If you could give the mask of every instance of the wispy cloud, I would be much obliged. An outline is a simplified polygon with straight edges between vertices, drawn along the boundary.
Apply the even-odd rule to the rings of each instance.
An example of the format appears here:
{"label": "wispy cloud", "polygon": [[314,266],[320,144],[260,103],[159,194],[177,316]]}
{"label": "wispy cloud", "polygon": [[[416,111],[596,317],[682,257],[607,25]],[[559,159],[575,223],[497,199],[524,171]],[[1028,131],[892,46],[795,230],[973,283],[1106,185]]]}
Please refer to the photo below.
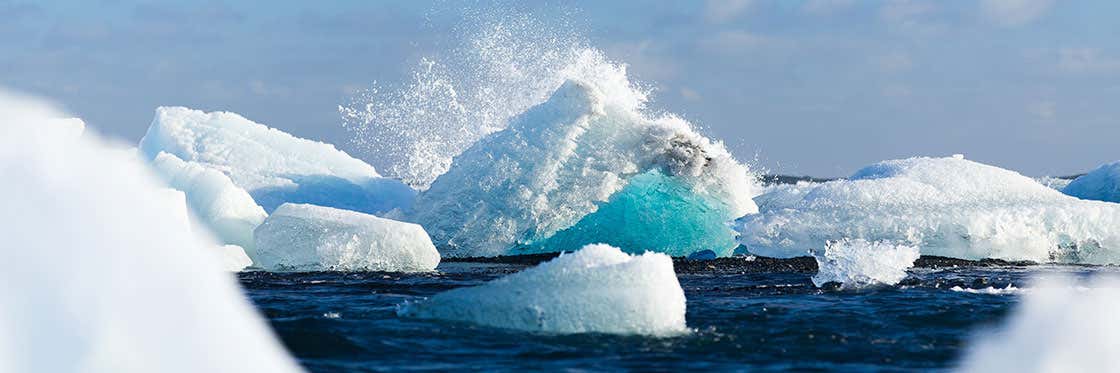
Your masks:
{"label": "wispy cloud", "polygon": [[705,19],[711,23],[725,23],[738,17],[749,9],[753,3],[753,0],[708,0],[705,4],[703,12]]}
{"label": "wispy cloud", "polygon": [[981,0],[980,5],[981,13],[989,20],[998,25],[1005,26],[1017,26],[1029,23],[1043,16],[1054,5],[1054,0]]}

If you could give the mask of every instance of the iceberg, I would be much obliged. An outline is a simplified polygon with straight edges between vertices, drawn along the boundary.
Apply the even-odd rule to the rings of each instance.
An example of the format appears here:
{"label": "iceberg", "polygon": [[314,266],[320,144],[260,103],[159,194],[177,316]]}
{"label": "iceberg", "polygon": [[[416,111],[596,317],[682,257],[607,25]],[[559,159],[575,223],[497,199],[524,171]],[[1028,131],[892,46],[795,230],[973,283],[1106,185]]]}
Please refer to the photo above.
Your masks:
{"label": "iceberg", "polygon": [[228,271],[233,272],[238,272],[252,266],[253,262],[242,247],[234,245],[222,245],[217,248],[219,254],[222,267]]}
{"label": "iceberg", "polygon": [[711,250],[722,256],[729,256],[737,245],[729,221],[757,210],[751,198],[760,187],[745,165],[738,163],[722,145],[695,132],[687,121],[671,116],[648,119],[641,111],[646,97],[630,85],[623,69],[607,65],[597,81],[567,80],[545,101],[514,118],[507,128],[483,138],[454,159],[450,169],[419,194],[408,217],[425,227],[444,255],[453,257],[554,252],[593,243],[605,243],[637,251],[650,250],[683,257],[697,251]]}
{"label": "iceberg", "polygon": [[423,228],[415,224],[397,221],[356,212],[312,205],[286,203],[275,210],[255,231],[256,249],[251,255],[254,265],[259,268],[272,271],[315,271],[319,270],[416,272],[434,270],[440,260],[440,255]]}
{"label": "iceberg", "polygon": [[1062,192],[1068,195],[1083,199],[1105,201],[1109,202],[1120,203],[1120,161],[1105,164],[1090,172],[1075,179],[1063,188]]}
{"label": "iceberg", "polygon": [[474,323],[487,326],[551,333],[597,333],[659,335],[674,335],[688,332],[685,322],[686,300],[673,269],[672,260],[664,254],[647,252],[641,255],[630,255],[608,245],[595,244],[586,246],[577,252],[564,254],[548,262],[476,287],[460,288],[437,294],[429,299],[402,305],[398,312],[400,316]]}
{"label": "iceberg", "polygon": [[184,192],[191,211],[211,230],[222,243],[229,244],[251,249],[253,245],[253,230],[264,221],[267,216],[263,208],[257,205],[248,193],[235,185],[225,174],[193,162],[186,162],[171,154],[160,152],[152,162],[152,166],[170,187]]}
{"label": "iceberg", "polygon": [[8,197],[0,211],[0,233],[4,238],[0,261],[11,264],[0,274],[0,372],[296,372],[301,371],[216,257],[206,252],[217,244],[191,232],[185,217],[185,201],[180,193],[164,189],[146,165],[124,152],[111,148],[93,134],[70,136],[62,127],[46,125],[48,119],[60,117],[49,105],[0,92],[0,169],[5,181],[0,184],[0,193]]}
{"label": "iceberg", "polygon": [[1120,356],[1114,352],[1120,344],[1120,323],[1115,316],[1115,310],[1120,309],[1120,280],[1113,274],[1099,274],[1090,280],[1082,282],[1069,277],[1055,277],[1036,279],[1029,292],[1025,292],[1022,302],[1017,305],[1005,325],[978,335],[966,352],[958,372],[1094,372],[1115,370],[1120,364]]}
{"label": "iceberg", "polygon": [[818,266],[818,273],[811,278],[815,286],[821,287],[830,282],[840,283],[842,288],[857,288],[878,285],[895,285],[907,277],[906,269],[911,268],[920,255],[918,247],[880,242],[870,242],[859,239],[828,242],[822,252],[812,252]]}
{"label": "iceberg", "polygon": [[757,198],[760,213],[739,218],[740,242],[753,254],[777,257],[800,256],[828,241],[849,238],[870,241],[887,241],[919,247],[921,254],[976,260],[987,258],[1049,262],[1104,264],[1120,262],[1120,205],[1070,197],[1015,172],[954,157],[941,158],[915,158],[886,161],[864,168],[848,179],[809,185],[790,185],[773,189]]}
{"label": "iceberg", "polygon": [[373,167],[340,151],[332,145],[299,138],[228,112],[204,112],[181,107],[161,107],[156,110],[155,118],[139,145],[140,152],[149,159],[155,159],[160,152],[166,152],[182,160],[199,164],[226,174],[236,186],[246,190],[265,211],[272,211],[285,202],[308,203],[370,213],[382,213],[409,206],[415,193],[412,189],[398,181],[380,177]]}

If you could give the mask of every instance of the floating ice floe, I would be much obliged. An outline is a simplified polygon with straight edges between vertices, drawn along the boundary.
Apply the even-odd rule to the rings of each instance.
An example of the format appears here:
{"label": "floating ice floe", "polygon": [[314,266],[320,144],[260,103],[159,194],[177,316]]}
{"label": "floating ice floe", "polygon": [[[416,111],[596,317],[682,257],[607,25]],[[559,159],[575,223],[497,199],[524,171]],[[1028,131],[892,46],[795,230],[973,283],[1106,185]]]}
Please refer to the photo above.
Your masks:
{"label": "floating ice floe", "polygon": [[883,242],[868,242],[862,239],[829,241],[822,252],[812,252],[818,266],[818,273],[811,278],[813,282],[818,288],[829,282],[841,283],[843,288],[856,288],[875,285],[895,285],[907,277],[906,269],[911,268],[920,255],[917,247]]}
{"label": "floating ice floe", "polygon": [[423,229],[419,225],[397,221],[356,212],[312,205],[286,203],[275,210],[255,231],[256,249],[251,255],[255,267],[273,271],[358,270],[408,272],[434,270],[440,260],[440,255]]}
{"label": "floating ice floe", "polygon": [[221,242],[246,248],[251,251],[253,246],[253,231],[267,216],[264,210],[254,202],[253,198],[245,191],[235,185],[226,175],[193,162],[186,162],[171,154],[160,152],[152,162],[153,168],[172,188],[185,192],[187,202],[196,217],[210,229]]}
{"label": "floating ice floe", "polygon": [[1046,176],[1042,176],[1044,177],[1035,178],[1036,181],[1045,186],[1053,189],[1061,191],[1073,181],[1073,179],[1058,177]]}
{"label": "floating ice floe", "polygon": [[858,171],[851,178],[812,185],[777,188],[757,198],[761,213],[742,217],[737,225],[742,235],[739,241],[753,254],[777,257],[801,256],[827,241],[848,238],[895,242],[919,247],[922,254],[977,260],[985,258],[1103,264],[1120,262],[1120,204],[1081,200],[1062,194],[1018,173],[954,157],[946,158],[914,158],[881,162]]}
{"label": "floating ice floe", "polygon": [[735,160],[719,142],[714,142],[696,133],[686,121],[670,116],[649,119],[641,110],[646,98],[628,82],[623,68],[601,62],[596,80],[569,80],[559,87],[546,102],[531,108],[511,121],[508,128],[485,137],[456,157],[449,170],[418,195],[409,218],[424,225],[444,255],[457,257],[550,252],[601,242],[638,251],[651,250],[684,257],[696,251],[712,250],[721,256],[729,256],[737,245],[728,221],[757,210],[751,198],[759,188],[746,167]]}
{"label": "floating ice floe", "polygon": [[1050,278],[1035,282],[1013,311],[1006,325],[978,336],[965,354],[959,372],[1092,372],[1113,371],[1120,366],[1120,355],[1115,353],[1120,344],[1120,321],[1115,316],[1115,311],[1120,308],[1120,281],[1112,275],[1098,275],[1088,282],[1088,287],[1077,291],[1078,281],[1068,278]]}
{"label": "floating ice floe", "polygon": [[1062,192],[1068,195],[1083,199],[1104,201],[1120,203],[1120,161],[1103,165],[1092,171],[1075,179],[1062,189]]}
{"label": "floating ice floe", "polygon": [[245,189],[265,211],[271,211],[285,202],[308,203],[370,213],[380,213],[409,206],[415,193],[412,189],[398,181],[380,177],[373,167],[338,150],[332,145],[299,138],[228,112],[204,112],[181,107],[159,107],[154,118],[138,149],[149,159],[153,159],[161,152],[169,153],[181,159],[223,172],[239,187]]}
{"label": "floating ice floe", "polygon": [[63,128],[46,125],[46,118],[60,117],[46,105],[0,93],[0,174],[5,175],[0,192],[7,197],[0,209],[0,233],[4,238],[0,261],[11,264],[0,275],[0,372],[295,372],[300,370],[241,292],[234,278],[223,270],[216,256],[205,253],[217,245],[191,232],[185,217],[185,201],[180,193],[163,189],[150,170],[133,156],[108,147],[92,135],[69,136]]}
{"label": "floating ice floe", "polygon": [[454,289],[434,296],[426,300],[402,305],[398,312],[401,316],[466,322],[495,327],[554,333],[599,333],[661,335],[681,334],[688,331],[685,322],[686,300],[673,269],[672,259],[664,254],[652,253],[632,256],[608,245],[595,244],[586,246],[577,252],[564,254],[548,262],[476,287]]}

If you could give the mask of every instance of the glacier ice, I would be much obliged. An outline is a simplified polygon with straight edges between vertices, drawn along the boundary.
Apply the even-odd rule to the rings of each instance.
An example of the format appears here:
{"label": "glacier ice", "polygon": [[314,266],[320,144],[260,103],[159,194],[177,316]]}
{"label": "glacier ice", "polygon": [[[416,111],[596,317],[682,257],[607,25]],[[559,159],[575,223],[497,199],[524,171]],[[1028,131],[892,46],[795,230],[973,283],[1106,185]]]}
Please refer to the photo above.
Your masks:
{"label": "glacier ice", "polygon": [[169,153],[181,159],[223,172],[239,187],[246,190],[261,207],[270,212],[285,202],[308,203],[370,213],[380,213],[409,206],[415,193],[412,189],[398,181],[380,177],[373,167],[338,150],[332,145],[299,138],[228,112],[204,112],[181,107],[161,107],[156,110],[155,118],[139,145],[140,151],[149,159],[153,159],[161,152]]}
{"label": "glacier ice", "polygon": [[1090,280],[1081,281],[1068,277],[1047,277],[1035,280],[1029,292],[1025,292],[1023,299],[1015,308],[1005,325],[978,335],[967,350],[958,371],[965,372],[1090,372],[1113,371],[1120,366],[1120,355],[1116,354],[1116,348],[1120,346],[1120,322],[1115,316],[1115,310],[1120,309],[1120,280],[1113,274],[1099,274]]}
{"label": "glacier ice", "polygon": [[513,119],[507,128],[483,138],[454,159],[450,169],[419,194],[408,217],[424,226],[445,256],[486,256],[557,251],[592,243],[606,243],[637,251],[651,250],[683,257],[700,250],[712,250],[725,257],[736,247],[735,234],[727,222],[757,209],[751,199],[759,188],[752,174],[729,154],[722,144],[701,136],[685,121],[671,115],[650,119],[641,112],[646,98],[627,79],[623,68],[601,63],[597,80],[570,80],[563,83],[548,100]]}
{"label": "glacier ice", "polygon": [[894,285],[906,278],[908,270],[920,256],[918,247],[881,242],[870,242],[860,239],[846,239],[828,242],[822,252],[812,251],[818,266],[818,273],[811,278],[813,282],[818,288],[829,282],[841,283],[843,288],[856,288],[877,285]]}
{"label": "glacier ice", "polygon": [[1120,203],[1120,161],[1105,164],[1092,171],[1073,180],[1062,189],[1062,192],[1068,195],[1083,199],[1104,201]]}
{"label": "glacier ice", "polygon": [[630,255],[608,245],[591,244],[573,253],[566,253],[548,262],[476,287],[460,288],[437,294],[429,299],[402,305],[398,312],[401,316],[466,322],[495,327],[554,333],[583,333],[588,332],[622,334],[670,335],[688,332],[685,322],[686,300],[673,269],[672,260],[664,254],[648,252],[641,255]]}
{"label": "glacier ice", "polygon": [[242,247],[234,245],[222,245],[217,248],[219,254],[222,267],[228,271],[235,272],[241,271],[251,266],[253,263],[251,259]]}
{"label": "glacier ice", "polygon": [[0,192],[7,197],[0,209],[0,233],[4,238],[0,260],[10,264],[0,275],[0,372],[295,372],[299,369],[243,294],[232,276],[223,270],[216,256],[205,252],[217,245],[191,232],[184,218],[186,207],[181,195],[165,190],[148,168],[135,158],[110,147],[92,135],[70,136],[60,127],[45,125],[45,118],[61,117],[46,104],[0,92],[0,172],[4,177]]}
{"label": "glacier ice", "polygon": [[427,234],[419,225],[382,218],[357,212],[312,205],[286,203],[277,208],[255,231],[256,249],[252,257],[255,267],[273,271],[358,270],[408,272],[433,270],[439,264],[440,256]]}
{"label": "glacier ice", "polygon": [[800,256],[829,240],[857,238],[873,241],[888,241],[920,247],[921,254],[970,259],[990,258],[1096,264],[1120,263],[1120,205],[1069,197],[1015,172],[958,158],[915,158],[886,161],[864,168],[848,179],[809,185],[791,185],[773,189],[755,199],[761,213],[739,218],[740,242],[752,253],[766,256],[785,257]]}
{"label": "glacier ice", "polygon": [[225,174],[193,162],[186,162],[171,154],[160,152],[151,163],[157,174],[165,180],[170,187],[184,192],[191,210],[215,235],[221,242],[246,248],[251,251],[253,246],[253,231],[268,216],[263,209],[257,205],[248,193],[235,185]]}

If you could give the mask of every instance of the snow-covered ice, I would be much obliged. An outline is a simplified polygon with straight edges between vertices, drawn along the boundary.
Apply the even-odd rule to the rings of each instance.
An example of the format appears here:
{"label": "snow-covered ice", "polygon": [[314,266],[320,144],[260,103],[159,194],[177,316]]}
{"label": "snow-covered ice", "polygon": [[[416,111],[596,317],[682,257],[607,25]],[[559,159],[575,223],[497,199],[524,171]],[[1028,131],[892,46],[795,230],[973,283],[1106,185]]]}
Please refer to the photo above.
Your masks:
{"label": "snow-covered ice", "polygon": [[658,253],[630,255],[608,245],[593,244],[573,253],[564,254],[548,262],[476,287],[454,289],[434,296],[429,299],[402,305],[398,313],[403,316],[466,322],[495,327],[554,333],[580,333],[589,332],[623,334],[668,335],[688,332],[685,322],[686,300],[675,274],[671,257]]}
{"label": "snow-covered ice", "polygon": [[433,270],[439,264],[440,256],[427,234],[419,225],[382,218],[357,212],[312,205],[286,203],[275,210],[255,231],[256,249],[252,257],[255,267],[273,271],[358,270],[408,272]]}
{"label": "snow-covered ice", "polygon": [[784,186],[757,197],[760,213],[739,218],[740,241],[753,254],[778,257],[799,256],[827,241],[847,238],[900,243],[919,247],[923,255],[936,255],[967,259],[997,258],[1002,259],[1104,264],[1120,262],[1120,210],[1120,204],[1082,200],[1062,194],[1018,173],[954,157],[941,158],[915,158],[886,161],[864,168],[848,179],[810,185]]}
{"label": "snow-covered ice", "polygon": [[161,152],[169,153],[181,159],[223,172],[238,186],[246,190],[260,206],[269,212],[285,202],[308,203],[370,213],[380,213],[409,206],[415,193],[412,189],[398,181],[381,177],[372,166],[350,156],[329,144],[298,138],[278,130],[251,121],[235,113],[223,112],[204,112],[181,107],[160,107],[139,146],[140,151],[149,159],[153,159]]}
{"label": "snow-covered ice", "polygon": [[1065,194],[1084,199],[1104,201],[1120,203],[1120,161],[1105,164],[1090,172],[1077,178],[1068,184],[1062,191]]}
{"label": "snow-covered ice", "polygon": [[299,369],[243,294],[232,276],[224,271],[216,255],[207,255],[217,244],[193,233],[184,218],[186,207],[181,194],[175,199],[141,161],[101,142],[95,135],[70,136],[63,127],[44,125],[48,119],[62,117],[46,104],[0,92],[0,174],[4,175],[0,193],[8,197],[0,210],[0,234],[4,239],[0,260],[9,264],[0,276],[0,372],[295,372]]}
{"label": "snow-covered ice", "polygon": [[959,372],[1094,372],[1115,371],[1120,365],[1120,354],[1115,353],[1120,344],[1120,321],[1114,314],[1120,307],[1120,280],[1112,274],[1100,274],[1083,284],[1071,277],[1050,277],[1036,280],[1003,327],[979,335],[965,354]]}
{"label": "snow-covered ice", "polygon": [[860,239],[827,242],[822,252],[812,251],[818,265],[818,273],[812,277],[813,283],[819,287],[830,282],[841,283],[843,288],[856,288],[875,285],[895,285],[907,277],[906,269],[911,268],[920,255],[917,247],[883,242],[870,242]]}
{"label": "snow-covered ice", "polygon": [[628,82],[624,69],[594,55],[585,57],[595,73],[582,74],[594,78],[566,80],[547,101],[512,119],[508,128],[485,137],[456,157],[449,170],[418,195],[409,218],[423,225],[446,256],[482,256],[559,251],[592,243],[607,243],[637,252],[651,250],[682,256],[707,249],[727,257],[736,246],[735,233],[726,223],[757,209],[751,199],[759,188],[752,174],[721,145],[700,135],[686,121],[672,116],[649,118],[642,110],[646,96]]}
{"label": "snow-covered ice", "polygon": [[165,180],[170,187],[186,193],[186,200],[195,216],[210,229],[221,242],[242,247],[252,251],[253,243],[253,231],[267,216],[264,210],[254,202],[253,198],[244,190],[236,186],[225,174],[193,162],[186,162],[171,154],[160,152],[152,162],[153,169]]}

